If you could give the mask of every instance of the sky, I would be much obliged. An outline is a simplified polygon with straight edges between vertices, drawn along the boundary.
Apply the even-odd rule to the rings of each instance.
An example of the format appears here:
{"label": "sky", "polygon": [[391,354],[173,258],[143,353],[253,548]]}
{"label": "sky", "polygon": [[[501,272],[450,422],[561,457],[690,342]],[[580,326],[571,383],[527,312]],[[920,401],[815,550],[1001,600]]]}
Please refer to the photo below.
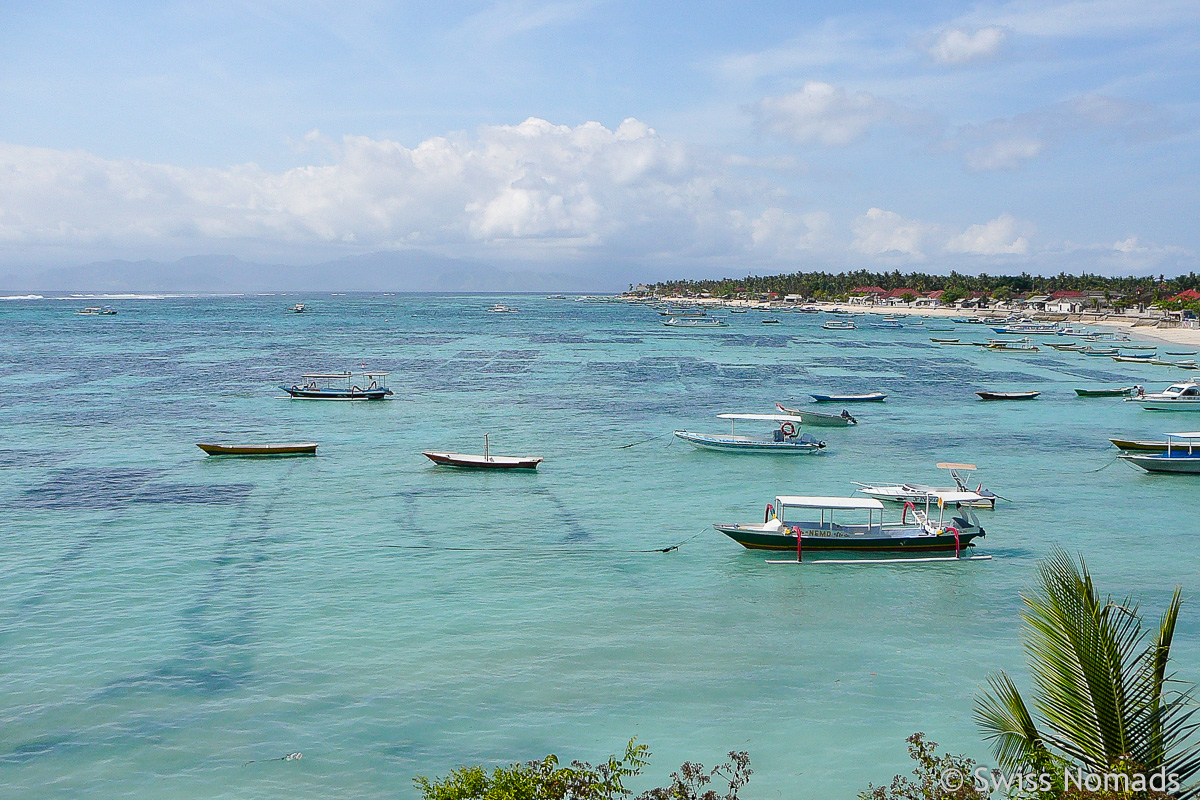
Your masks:
{"label": "sky", "polygon": [[1179,274],[1197,270],[1200,230],[1200,0],[1013,2],[605,2],[594,0],[471,2],[22,2],[0,3],[0,265],[10,272],[112,259],[171,259],[216,252],[256,261],[304,264],[377,251],[416,250],[513,268],[644,271],[648,279],[856,269],[1015,273]]}

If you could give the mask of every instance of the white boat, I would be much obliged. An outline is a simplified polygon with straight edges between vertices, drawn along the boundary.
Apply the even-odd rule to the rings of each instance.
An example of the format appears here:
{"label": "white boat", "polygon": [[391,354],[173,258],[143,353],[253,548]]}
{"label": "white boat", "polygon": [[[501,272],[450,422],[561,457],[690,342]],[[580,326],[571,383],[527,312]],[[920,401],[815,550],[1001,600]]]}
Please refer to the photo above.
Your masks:
{"label": "white boat", "polygon": [[118,312],[110,306],[105,306],[103,307],[86,307],[76,312],[79,315],[116,315]]}
{"label": "white boat", "polygon": [[857,327],[854,322],[849,320],[832,320],[824,323],[821,328],[829,330],[853,330]]}
{"label": "white boat", "polygon": [[[780,414],[756,414],[725,413],[716,415],[721,419],[731,420],[731,432],[726,435],[717,435],[675,430],[673,435],[700,448],[745,453],[804,454],[812,455],[821,453],[827,445],[809,434],[800,434],[796,419],[792,415]],[[771,438],[758,438],[736,434],[737,421],[772,422],[780,425]]]}
{"label": "white boat", "polygon": [[297,313],[302,313],[306,311],[306,307],[304,303],[299,302],[291,307],[290,311]]}
{"label": "white boat", "polygon": [[989,339],[984,347],[992,350],[1015,351],[1038,352],[1039,349],[1028,336],[1018,340],[1011,340]]}
{"label": "white boat", "polygon": [[1003,334],[1031,333],[1038,334],[1055,334],[1059,333],[1061,329],[1058,324],[1050,323],[1040,323],[1030,321],[1026,322],[1019,322],[999,327],[992,327],[995,332]]}
{"label": "white boat", "polygon": [[486,310],[490,313],[518,313],[518,309],[500,303],[499,302]]}
{"label": "white boat", "polygon": [[844,408],[840,415],[827,414],[796,408],[790,408],[776,402],[776,407],[780,412],[796,418],[802,424],[811,426],[832,427],[845,427],[858,424],[856,418],[850,415]]}
{"label": "white boat", "polygon": [[423,454],[437,465],[463,469],[512,470],[536,470],[537,466],[543,461],[543,457],[528,457],[494,456],[490,454],[489,434],[485,434],[485,446],[483,455],[432,451],[423,451]]}
{"label": "white boat", "polygon": [[1166,450],[1159,453],[1123,452],[1118,457],[1149,472],[1200,474],[1200,432],[1167,433]]}
{"label": "white boat", "polygon": [[1135,402],[1142,405],[1143,409],[1161,411],[1200,411],[1200,378],[1194,377],[1185,382],[1173,384],[1161,392],[1142,394],[1126,399],[1126,402]]}
{"label": "white boat", "polygon": [[673,317],[661,323],[667,327],[688,328],[715,328],[724,327],[728,325],[724,320],[708,317]]}
{"label": "white boat", "polygon": [[931,498],[941,493],[962,492],[974,492],[980,499],[963,503],[972,507],[987,508],[994,508],[997,497],[993,492],[983,489],[981,482],[975,490],[971,490],[968,485],[972,473],[978,469],[976,465],[944,462],[936,464],[938,468],[948,470],[956,485],[952,488],[938,487],[915,483],[891,484],[867,484],[854,482],[860,487],[857,491],[880,500],[903,503],[925,504]]}

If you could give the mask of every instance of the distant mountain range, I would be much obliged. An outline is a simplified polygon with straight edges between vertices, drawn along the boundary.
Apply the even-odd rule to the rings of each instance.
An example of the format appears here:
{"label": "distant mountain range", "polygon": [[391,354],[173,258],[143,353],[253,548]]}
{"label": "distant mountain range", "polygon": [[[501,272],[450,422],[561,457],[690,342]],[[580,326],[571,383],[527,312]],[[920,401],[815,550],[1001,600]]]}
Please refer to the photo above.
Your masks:
{"label": "distant mountain range", "polygon": [[227,255],[201,255],[170,262],[113,260],[18,274],[0,275],[0,290],[32,291],[157,292],[351,291],[480,292],[613,291],[622,289],[619,278],[599,274],[596,270],[563,272],[517,271],[500,269],[487,264],[442,257],[419,251],[389,251],[349,257],[307,266],[252,263]]}

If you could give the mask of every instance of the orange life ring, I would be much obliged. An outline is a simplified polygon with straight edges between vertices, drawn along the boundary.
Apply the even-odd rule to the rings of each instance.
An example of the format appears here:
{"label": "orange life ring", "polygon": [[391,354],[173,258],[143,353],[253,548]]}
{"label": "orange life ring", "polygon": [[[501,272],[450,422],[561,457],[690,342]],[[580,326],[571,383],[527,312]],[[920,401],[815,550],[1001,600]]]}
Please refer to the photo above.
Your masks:
{"label": "orange life ring", "polygon": [[794,424],[788,420],[782,423],[780,430],[786,437],[791,437],[795,435],[797,430]]}

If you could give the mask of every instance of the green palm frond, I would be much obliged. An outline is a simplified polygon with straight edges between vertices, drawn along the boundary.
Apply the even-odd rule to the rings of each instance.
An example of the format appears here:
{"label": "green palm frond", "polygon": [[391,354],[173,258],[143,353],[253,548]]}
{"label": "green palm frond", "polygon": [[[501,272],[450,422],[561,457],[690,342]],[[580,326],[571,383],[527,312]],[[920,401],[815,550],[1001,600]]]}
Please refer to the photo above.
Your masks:
{"label": "green palm frond", "polygon": [[1007,674],[1000,672],[987,678],[992,691],[985,691],[977,697],[975,716],[977,723],[984,732],[984,738],[992,742],[992,749],[1000,768],[1015,770],[1027,765],[1048,762],[1049,756],[1044,743],[1018,690]]}

